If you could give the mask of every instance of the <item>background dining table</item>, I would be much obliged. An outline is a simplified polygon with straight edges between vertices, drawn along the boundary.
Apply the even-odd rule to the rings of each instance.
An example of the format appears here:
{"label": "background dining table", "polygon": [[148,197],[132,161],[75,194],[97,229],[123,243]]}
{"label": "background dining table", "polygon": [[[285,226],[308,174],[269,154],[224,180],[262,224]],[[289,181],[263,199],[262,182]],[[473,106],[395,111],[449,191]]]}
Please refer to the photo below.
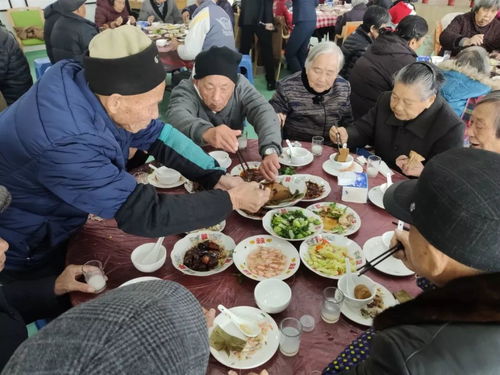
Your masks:
{"label": "background dining table", "polygon": [[[205,308],[215,308],[219,303],[228,307],[239,306],[255,306],[253,291],[257,282],[242,275],[233,265],[221,273],[206,277],[200,277],[185,275],[174,268],[168,255],[164,266],[154,273],[145,274],[135,269],[130,259],[131,252],[139,245],[157,240],[127,234],[118,229],[114,220],[98,220],[90,218],[82,229],[72,237],[68,247],[67,264],[82,264],[89,260],[96,259],[103,262],[104,270],[108,277],[107,290],[115,288],[126,281],[141,276],[153,276],[180,283],[190,290]],[[337,281],[319,276],[302,265],[296,274],[286,280],[292,290],[292,300],[288,308],[283,312],[272,316],[278,324],[285,317],[299,318],[306,313],[312,315],[317,323],[313,331],[303,333],[299,353],[293,357],[286,357],[278,351],[270,360],[258,369],[266,368],[271,375],[307,375],[316,370],[321,370],[355,338],[367,328],[349,321],[343,315],[336,324],[327,324],[320,318],[320,306],[322,302],[322,290],[328,286],[335,286]],[[394,228],[393,219],[388,213],[368,202],[364,204],[346,203],[361,216],[361,229],[349,237],[362,247],[367,240]],[[261,221],[252,220],[241,216],[235,211],[228,216],[224,233],[232,237],[236,243],[250,236],[265,233]],[[337,178],[329,175],[323,171],[322,164],[334,150],[325,145],[322,155],[315,157],[313,163],[297,169],[297,173],[307,173],[320,176],[329,182],[332,190],[330,194],[324,201],[341,202],[341,189],[337,184]],[[393,292],[404,289],[413,296],[419,293],[414,276],[404,277],[394,277],[372,270],[366,274]],[[247,161],[259,161],[257,141],[249,140],[247,149],[241,151]],[[207,374],[213,375],[227,374],[229,368],[217,362],[211,355]],[[99,296],[74,292],[71,296],[72,303],[76,305]],[[169,254],[175,242],[182,238],[183,234],[166,236],[164,243]],[[174,194],[186,194],[185,189],[181,186],[170,190],[158,189],[161,193]],[[385,178],[380,175],[369,179],[370,187],[385,183]],[[394,182],[406,178],[397,172],[393,177]],[[233,154],[230,169],[238,164]],[[311,143],[302,142],[303,146],[310,149]],[[304,202],[297,205],[304,207],[311,203]],[[239,374],[248,374],[248,370],[241,370]],[[297,248],[301,242],[293,242]],[[145,171],[145,166],[137,172]]]}

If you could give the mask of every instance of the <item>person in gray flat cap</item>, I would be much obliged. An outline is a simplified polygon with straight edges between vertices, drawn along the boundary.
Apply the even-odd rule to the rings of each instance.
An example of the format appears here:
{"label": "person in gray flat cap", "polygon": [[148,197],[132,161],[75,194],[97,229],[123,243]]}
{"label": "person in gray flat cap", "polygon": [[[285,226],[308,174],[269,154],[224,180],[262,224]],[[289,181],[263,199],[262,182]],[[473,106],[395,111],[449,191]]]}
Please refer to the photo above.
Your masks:
{"label": "person in gray flat cap", "polygon": [[100,297],[76,307],[62,315],[20,346],[7,364],[2,374],[65,374],[69,375],[102,374],[112,375],[133,374],[206,375],[209,353],[207,324],[202,308],[194,296],[183,286],[171,281],[156,280],[138,283],[113,290]]}
{"label": "person in gray flat cap", "polygon": [[489,151],[473,149],[454,149],[436,156],[427,164],[418,180],[410,180],[397,183],[391,186],[384,195],[384,206],[389,213],[411,225],[409,232],[397,231],[393,243],[400,242],[405,249],[396,254],[406,266],[435,285],[411,301],[389,308],[374,318],[373,342],[366,350],[370,354],[368,358],[340,371],[339,361],[334,361],[325,369],[324,374],[398,374],[418,375],[429,374],[496,374],[500,366],[500,308],[500,171],[500,155]]}
{"label": "person in gray flat cap", "polygon": [[85,0],[59,0],[47,6],[44,10],[45,21],[44,28],[44,35],[46,43],[47,54],[50,60],[53,64],[62,59],[75,59],[81,62],[91,40],[99,31],[95,23],[85,18],[86,12]]}

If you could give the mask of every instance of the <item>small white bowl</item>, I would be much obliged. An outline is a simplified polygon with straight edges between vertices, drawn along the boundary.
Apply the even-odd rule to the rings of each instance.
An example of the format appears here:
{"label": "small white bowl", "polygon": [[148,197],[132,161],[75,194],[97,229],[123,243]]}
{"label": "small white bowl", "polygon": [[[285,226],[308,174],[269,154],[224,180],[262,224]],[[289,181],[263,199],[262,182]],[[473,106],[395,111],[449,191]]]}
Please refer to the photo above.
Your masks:
{"label": "small white bowl", "polygon": [[386,249],[389,249],[392,237],[394,236],[394,231],[387,231],[389,232],[385,232],[382,236],[381,235],[383,244]]}
{"label": "small white bowl", "polygon": [[161,26],[161,22],[152,22],[151,26],[156,27],[157,27]]}
{"label": "small white bowl", "polygon": [[157,40],[156,41],[156,46],[159,47],[164,47],[170,43],[165,39],[159,39]]}
{"label": "small white bowl", "polygon": [[348,168],[352,165],[353,161],[354,160],[352,155],[348,155],[347,160],[344,162],[340,162],[335,160],[337,153],[333,153],[329,158],[332,165],[335,169],[339,170],[343,170]]}
{"label": "small white bowl", "polygon": [[284,281],[271,278],[272,279],[261,280],[256,286],[254,290],[254,297],[258,307],[265,312],[273,314],[282,312],[287,308],[291,300],[292,293],[290,287]]}
{"label": "small white bowl", "polygon": [[166,258],[166,248],[162,245],[161,245],[159,254],[159,258],[155,262],[147,264],[142,263],[142,261],[146,255],[150,252],[155,245],[155,243],[146,243],[136,248],[131,254],[131,260],[133,264],[139,271],[147,273],[153,272],[157,270],[162,267],[165,262]]}
{"label": "small white bowl", "polygon": [[[343,275],[338,281],[338,287],[344,295],[345,302],[350,306],[354,308],[361,308],[368,304],[372,302],[375,296],[376,288],[376,284],[368,277],[364,275],[358,276],[353,276],[352,280],[358,280],[351,283],[354,284],[349,286],[353,289],[348,292],[347,289],[347,275]],[[368,298],[362,299],[358,299],[353,297],[354,289],[358,284],[363,284],[368,287],[372,295]]]}
{"label": "small white bowl", "polygon": [[155,177],[158,182],[164,185],[168,185],[172,184],[176,182],[181,178],[181,174],[177,171],[173,169],[163,166],[161,167],[156,169],[155,172]]}
{"label": "small white bowl", "polygon": [[306,162],[307,162],[310,153],[307,149],[300,147],[293,147],[291,152],[290,159],[293,165],[294,164],[302,164]]}
{"label": "small white bowl", "polygon": [[224,151],[213,151],[208,154],[211,156],[218,162],[221,167],[226,169],[231,165],[231,161],[230,157],[228,153]]}

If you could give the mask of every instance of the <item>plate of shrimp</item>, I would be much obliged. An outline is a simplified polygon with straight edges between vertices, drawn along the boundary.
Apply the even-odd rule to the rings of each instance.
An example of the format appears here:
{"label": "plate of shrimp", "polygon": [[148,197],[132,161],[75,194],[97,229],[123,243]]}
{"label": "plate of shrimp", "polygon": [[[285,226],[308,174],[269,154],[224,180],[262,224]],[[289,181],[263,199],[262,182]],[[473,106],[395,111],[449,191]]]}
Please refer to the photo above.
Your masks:
{"label": "plate of shrimp", "polygon": [[300,257],[295,247],[288,241],[266,234],[262,234],[249,237],[241,241],[235,248],[233,252],[233,259],[234,263],[241,273],[250,278],[259,281],[270,278],[274,278],[282,280],[289,278],[297,271],[300,265]]}

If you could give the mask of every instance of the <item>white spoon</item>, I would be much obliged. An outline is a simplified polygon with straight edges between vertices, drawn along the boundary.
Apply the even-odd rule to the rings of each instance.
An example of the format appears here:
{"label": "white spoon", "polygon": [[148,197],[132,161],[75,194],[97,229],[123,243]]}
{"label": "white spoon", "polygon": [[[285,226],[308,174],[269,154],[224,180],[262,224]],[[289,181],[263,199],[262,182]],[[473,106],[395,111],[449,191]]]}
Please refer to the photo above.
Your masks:
{"label": "white spoon", "polygon": [[143,257],[142,262],[144,264],[149,264],[153,263],[157,261],[159,257],[160,249],[164,239],[164,237],[159,237],[156,243],[152,249]]}
{"label": "white spoon", "polygon": [[219,311],[226,314],[236,326],[245,336],[250,337],[255,337],[259,334],[261,330],[257,324],[257,323],[248,320],[240,317],[236,315],[228,309],[222,305],[218,305],[217,307]]}
{"label": "white spoon", "polygon": [[286,139],[286,142],[289,148],[288,152],[291,159],[292,156],[293,148],[293,147],[290,141],[288,140],[290,139]]}

